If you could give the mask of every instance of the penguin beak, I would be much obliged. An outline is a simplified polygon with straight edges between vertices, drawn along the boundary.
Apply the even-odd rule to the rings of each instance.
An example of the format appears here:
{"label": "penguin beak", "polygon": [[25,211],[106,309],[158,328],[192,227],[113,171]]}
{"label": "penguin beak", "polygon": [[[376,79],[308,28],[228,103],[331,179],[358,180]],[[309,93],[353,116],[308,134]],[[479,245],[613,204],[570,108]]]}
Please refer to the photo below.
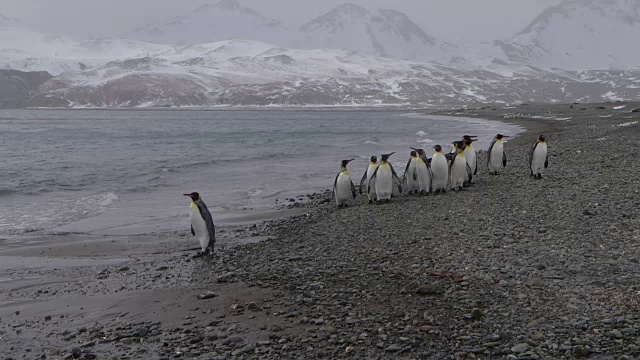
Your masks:
{"label": "penguin beak", "polygon": [[182,194],[185,196],[189,196],[190,198],[191,194]]}
{"label": "penguin beak", "polygon": [[351,159],[346,161],[348,162],[346,163],[349,163],[354,160],[356,159]]}

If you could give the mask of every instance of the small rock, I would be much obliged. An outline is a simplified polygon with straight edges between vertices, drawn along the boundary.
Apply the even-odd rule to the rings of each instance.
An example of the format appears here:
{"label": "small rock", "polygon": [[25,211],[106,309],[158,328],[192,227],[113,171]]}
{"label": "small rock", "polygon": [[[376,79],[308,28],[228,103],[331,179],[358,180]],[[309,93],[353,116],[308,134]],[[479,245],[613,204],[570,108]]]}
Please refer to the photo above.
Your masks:
{"label": "small rock", "polygon": [[169,267],[167,266],[162,266],[156,269],[158,271],[165,271],[169,269]]}
{"label": "small rock", "polygon": [[196,297],[199,299],[209,299],[217,297],[218,295],[212,291],[207,291],[207,292],[200,294]]}
{"label": "small rock", "polygon": [[127,266],[123,266],[125,267],[121,267],[118,271],[123,272],[128,271],[131,269]]}
{"label": "small rock", "polygon": [[574,356],[579,358],[584,357],[589,357],[590,353],[590,351],[587,347],[579,345],[573,347],[573,354]]}
{"label": "small rock", "polygon": [[387,352],[397,352],[401,350],[403,348],[399,345],[397,344],[393,344],[391,345],[390,345],[384,349]]}
{"label": "small rock", "polygon": [[416,290],[416,294],[424,296],[429,295],[437,295],[442,294],[444,293],[444,289],[441,285],[435,284],[426,284],[428,285],[421,286]]}
{"label": "small rock", "polygon": [[53,318],[51,316],[45,316],[45,321],[49,321]]}
{"label": "small rock", "polygon": [[256,347],[256,345],[254,344],[248,344],[240,349],[233,351],[232,354],[233,356],[237,356],[254,350]]}
{"label": "small rock", "polygon": [[530,347],[529,345],[525,343],[521,343],[511,348],[511,351],[514,353],[518,354],[526,352],[529,348]]}
{"label": "small rock", "polygon": [[622,338],[623,336],[622,332],[620,330],[616,329],[615,329],[606,334],[608,335],[607,336],[615,338]]}
{"label": "small rock", "polygon": [[544,283],[543,279],[539,278],[530,278],[526,283],[527,286],[533,288],[540,288],[544,287]]}
{"label": "small rock", "polygon": [[80,357],[82,354],[81,348],[75,347],[71,349],[70,353],[73,359],[74,358],[80,358]]}
{"label": "small rock", "polygon": [[480,309],[476,308],[474,308],[471,313],[471,319],[475,321],[481,321],[484,315]]}

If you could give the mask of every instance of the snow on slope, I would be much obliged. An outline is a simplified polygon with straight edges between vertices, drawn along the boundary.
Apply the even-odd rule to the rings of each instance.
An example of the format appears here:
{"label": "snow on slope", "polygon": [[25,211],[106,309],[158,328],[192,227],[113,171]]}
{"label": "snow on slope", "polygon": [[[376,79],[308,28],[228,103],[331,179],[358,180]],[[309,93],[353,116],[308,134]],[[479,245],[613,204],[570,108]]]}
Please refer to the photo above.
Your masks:
{"label": "snow on slope", "polygon": [[[0,25],[0,68],[28,71],[46,71],[55,76],[66,71],[81,71],[117,59],[136,58],[161,54],[170,50],[171,46],[146,43],[127,40],[113,40],[107,39],[79,41],[65,37],[46,35],[23,26],[18,21],[13,21],[4,26]],[[0,22],[4,22],[3,17],[0,17]]]}
{"label": "snow on slope", "polygon": [[506,58],[512,61],[529,64],[545,68],[580,69],[617,69],[640,68],[640,48],[636,45],[640,36],[640,0],[566,0],[561,4],[548,8],[520,32],[510,39],[494,43],[504,51]]}
{"label": "snow on slope", "polygon": [[263,41],[273,43],[286,43],[286,33],[283,25],[276,20],[265,17],[256,11],[245,7],[235,0],[222,0],[217,3],[202,5],[187,14],[176,17],[159,24],[150,24],[123,35],[124,38],[160,43],[177,44],[195,44],[212,42],[231,39],[247,39]]}
{"label": "snow on slope", "polygon": [[379,9],[374,13],[360,6],[351,4],[345,4],[336,7],[301,26],[292,47],[305,49],[322,48],[336,48],[378,56],[427,61],[439,61],[448,62],[452,57],[453,46],[441,44],[434,38],[427,34],[406,15],[398,11]]}
{"label": "snow on slope", "polygon": [[[219,42],[174,48],[159,55],[110,62],[85,71],[63,74],[42,85],[40,94],[31,100],[28,106],[175,106],[254,105],[273,105],[402,104],[406,103],[441,104],[476,102],[554,102],[580,99],[586,102],[601,100],[615,92],[617,97],[640,99],[640,74],[631,72],[617,74],[597,72],[556,74],[524,68],[514,70],[510,76],[479,69],[468,69],[360,54],[342,50],[296,50],[248,40],[231,40]],[[618,90],[615,84],[621,78],[627,79],[624,89]]]}

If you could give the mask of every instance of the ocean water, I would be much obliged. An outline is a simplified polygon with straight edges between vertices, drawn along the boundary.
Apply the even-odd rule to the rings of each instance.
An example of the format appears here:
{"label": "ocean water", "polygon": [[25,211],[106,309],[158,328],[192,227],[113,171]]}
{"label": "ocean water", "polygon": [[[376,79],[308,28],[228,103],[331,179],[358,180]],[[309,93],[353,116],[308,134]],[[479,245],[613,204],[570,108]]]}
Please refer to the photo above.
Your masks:
{"label": "ocean water", "polygon": [[357,184],[365,170],[371,155],[396,151],[391,160],[399,173],[403,171],[411,146],[425,148],[429,155],[435,143],[447,148],[464,134],[479,135],[478,148],[487,148],[493,135],[498,132],[513,135],[523,130],[519,127],[498,122],[475,119],[428,116],[398,111],[261,110],[206,111],[170,110],[0,110],[0,241],[10,241],[22,235],[79,232],[102,234],[119,233],[135,234],[188,228],[188,199],[183,193],[199,191],[218,222],[223,222],[245,212],[263,211],[274,208],[275,201],[331,188],[342,159],[357,158],[350,165],[353,181]]}

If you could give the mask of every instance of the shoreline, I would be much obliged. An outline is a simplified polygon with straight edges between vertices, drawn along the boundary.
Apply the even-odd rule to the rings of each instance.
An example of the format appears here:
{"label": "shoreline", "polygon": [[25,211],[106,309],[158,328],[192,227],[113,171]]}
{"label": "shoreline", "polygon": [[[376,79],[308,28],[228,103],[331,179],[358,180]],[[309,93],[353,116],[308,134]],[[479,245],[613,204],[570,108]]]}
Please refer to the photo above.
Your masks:
{"label": "shoreline", "polygon": [[[598,127],[596,104],[570,121],[504,119],[488,110],[471,109],[480,118],[517,124],[527,130],[506,144],[510,164],[501,176],[488,178],[484,170],[470,191],[422,198],[403,196],[384,206],[359,205],[338,212],[331,202],[300,207],[294,215],[266,222],[260,227],[246,224],[242,234],[224,234],[239,241],[216,249],[215,259],[191,261],[194,243],[184,232],[128,237],[69,235],[70,241],[59,246],[35,245],[28,250],[0,249],[0,347],[16,358],[22,354],[60,358],[74,353],[136,358],[216,358],[237,357],[298,358],[301,352],[310,358],[340,357],[348,355],[405,358],[509,358],[537,358],[579,355],[640,354],[631,347],[640,337],[640,317],[632,312],[635,290],[628,287],[638,276],[639,265],[621,254],[640,255],[632,231],[637,208],[627,208],[627,218],[614,211],[617,228],[610,229],[611,214],[605,211],[628,195],[638,203],[638,192],[621,191],[637,183],[634,179],[608,182],[604,191],[611,199],[598,197],[596,190],[604,184],[588,176],[599,172],[598,161],[583,162],[572,149],[578,147],[588,159],[599,159],[597,139],[614,135],[627,139],[612,150],[631,142],[638,125],[622,135],[616,125]],[[530,183],[523,165],[529,144],[541,132],[551,135],[549,173],[542,181]],[[624,269],[627,277],[597,273],[603,283],[594,285],[591,271],[604,265]],[[566,105],[528,105],[525,112],[538,113],[553,111],[567,115]],[[616,123],[636,114],[606,111]],[[578,236],[612,236],[610,241],[584,240]],[[461,282],[429,272],[460,274]],[[38,338],[37,346],[24,340]],[[579,180],[596,182],[587,187]],[[617,300],[625,294],[629,302]],[[616,308],[618,313],[599,309]],[[574,325],[586,316],[590,320]],[[54,259],[42,265],[42,259]]]}

